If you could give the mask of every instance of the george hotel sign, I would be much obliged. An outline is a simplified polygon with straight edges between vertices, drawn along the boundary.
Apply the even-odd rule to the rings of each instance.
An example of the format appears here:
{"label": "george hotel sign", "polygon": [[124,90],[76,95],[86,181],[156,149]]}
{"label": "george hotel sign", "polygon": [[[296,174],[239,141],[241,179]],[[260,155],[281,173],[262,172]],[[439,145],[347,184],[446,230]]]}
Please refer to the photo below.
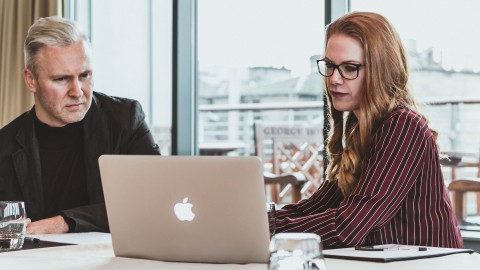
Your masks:
{"label": "george hotel sign", "polygon": [[297,125],[293,126],[283,125],[285,126],[278,125],[274,125],[276,126],[270,125],[266,126],[259,124],[256,131],[262,134],[257,134],[265,139],[270,138],[304,138],[308,137],[313,139],[314,138],[318,139],[323,137],[323,127],[319,126],[307,126],[301,125],[303,126]]}

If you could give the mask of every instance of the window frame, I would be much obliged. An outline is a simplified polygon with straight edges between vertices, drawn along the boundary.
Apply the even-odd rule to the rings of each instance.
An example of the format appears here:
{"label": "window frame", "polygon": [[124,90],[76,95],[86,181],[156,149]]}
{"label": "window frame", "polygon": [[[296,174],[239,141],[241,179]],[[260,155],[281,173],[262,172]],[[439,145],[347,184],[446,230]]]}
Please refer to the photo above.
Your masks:
{"label": "window frame", "polygon": [[[198,59],[197,48],[198,44],[197,39],[197,0],[186,0],[184,1],[174,1],[173,55],[173,79],[172,83],[173,87],[172,138],[172,155],[199,155],[198,142],[198,102],[197,98],[198,94]],[[348,12],[349,8],[349,0],[325,0],[325,25]],[[328,123],[324,120],[324,137],[328,132]],[[328,107],[324,105],[324,116],[327,115]],[[325,99],[323,104],[327,104]]]}

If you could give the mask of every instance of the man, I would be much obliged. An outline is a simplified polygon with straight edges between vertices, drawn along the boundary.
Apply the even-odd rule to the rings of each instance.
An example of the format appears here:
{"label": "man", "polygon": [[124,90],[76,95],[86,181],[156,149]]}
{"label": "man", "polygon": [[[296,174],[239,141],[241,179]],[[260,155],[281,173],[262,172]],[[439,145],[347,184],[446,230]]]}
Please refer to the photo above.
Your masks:
{"label": "man", "polygon": [[25,59],[24,79],[28,89],[34,95],[35,105],[30,111],[24,113],[0,130],[0,200],[12,200],[25,201],[27,214],[31,221],[27,226],[27,234],[37,234],[94,231],[109,231],[97,158],[103,154],[144,154],[160,155],[159,150],[144,119],[144,114],[139,103],[133,100],[111,97],[93,91],[93,74],[91,64],[91,47],[85,34],[80,31],[74,22],[56,17],[38,19],[29,29],[24,47]]}

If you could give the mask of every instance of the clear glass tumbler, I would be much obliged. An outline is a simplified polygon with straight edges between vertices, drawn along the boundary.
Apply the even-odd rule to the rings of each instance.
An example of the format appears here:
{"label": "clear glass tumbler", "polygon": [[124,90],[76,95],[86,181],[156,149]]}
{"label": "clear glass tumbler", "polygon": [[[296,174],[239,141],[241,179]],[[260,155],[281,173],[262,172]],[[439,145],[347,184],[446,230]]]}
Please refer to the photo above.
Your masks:
{"label": "clear glass tumbler", "polygon": [[270,238],[275,234],[276,230],[276,207],[274,202],[269,202],[266,204],[268,220],[269,224]]}
{"label": "clear glass tumbler", "polygon": [[269,248],[270,252],[269,266],[269,270],[326,270],[325,262],[322,251],[320,236],[312,233],[280,233],[274,235],[271,240]]}
{"label": "clear glass tumbler", "polygon": [[26,229],[26,214],[25,209],[24,202],[16,201],[0,201],[0,251],[5,251],[18,249],[22,248],[24,242],[24,238]]}

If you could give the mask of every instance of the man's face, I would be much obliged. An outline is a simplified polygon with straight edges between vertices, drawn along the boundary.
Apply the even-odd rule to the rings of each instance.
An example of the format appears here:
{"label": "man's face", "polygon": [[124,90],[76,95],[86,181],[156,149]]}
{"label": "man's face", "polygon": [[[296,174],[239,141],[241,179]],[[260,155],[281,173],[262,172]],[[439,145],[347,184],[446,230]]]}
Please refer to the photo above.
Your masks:
{"label": "man's face", "polygon": [[93,84],[91,64],[91,56],[90,47],[85,41],[80,41],[71,45],[62,47],[56,47],[46,46],[41,48],[36,55],[36,76],[29,70],[25,69],[23,73],[26,84],[30,91],[34,94],[35,102],[35,111],[38,119],[42,122],[53,127],[59,127],[82,120],[90,107],[92,98]]}

